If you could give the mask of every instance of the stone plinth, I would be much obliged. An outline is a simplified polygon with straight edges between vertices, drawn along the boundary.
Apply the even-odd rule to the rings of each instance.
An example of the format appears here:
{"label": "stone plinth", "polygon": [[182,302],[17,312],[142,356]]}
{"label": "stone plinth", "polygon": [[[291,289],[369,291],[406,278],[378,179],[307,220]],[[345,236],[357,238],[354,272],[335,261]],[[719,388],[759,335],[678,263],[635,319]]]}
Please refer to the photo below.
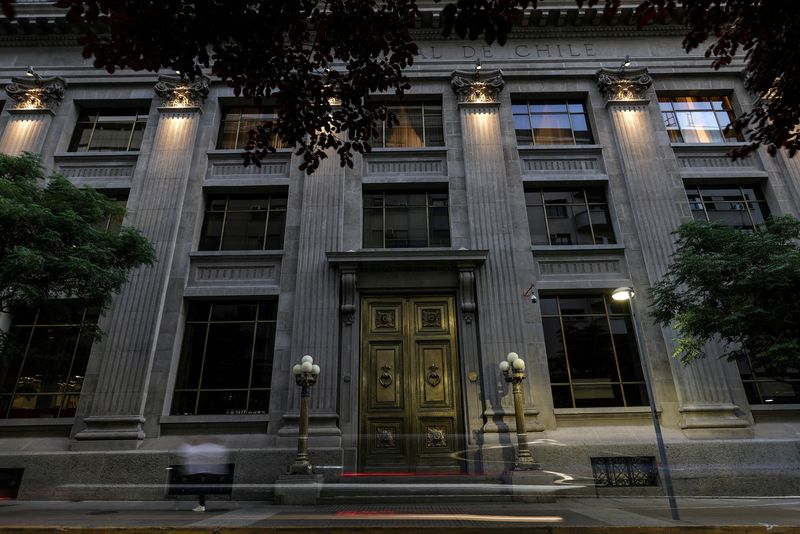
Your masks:
{"label": "stone plinth", "polygon": [[320,474],[303,475],[297,474],[291,475],[281,475],[275,483],[274,498],[274,504],[287,505],[315,505],[320,495],[324,477]]}

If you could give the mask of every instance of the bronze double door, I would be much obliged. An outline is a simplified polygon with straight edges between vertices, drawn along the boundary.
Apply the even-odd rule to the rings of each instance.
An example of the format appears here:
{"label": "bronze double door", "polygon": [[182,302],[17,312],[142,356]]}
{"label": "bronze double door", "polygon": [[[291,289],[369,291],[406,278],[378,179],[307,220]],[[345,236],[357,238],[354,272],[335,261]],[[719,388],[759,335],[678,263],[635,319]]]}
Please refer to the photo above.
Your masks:
{"label": "bronze double door", "polygon": [[451,296],[421,296],[417,297],[370,297],[362,300],[361,333],[359,469],[365,472],[449,473],[463,471],[463,429],[461,421],[454,302]]}

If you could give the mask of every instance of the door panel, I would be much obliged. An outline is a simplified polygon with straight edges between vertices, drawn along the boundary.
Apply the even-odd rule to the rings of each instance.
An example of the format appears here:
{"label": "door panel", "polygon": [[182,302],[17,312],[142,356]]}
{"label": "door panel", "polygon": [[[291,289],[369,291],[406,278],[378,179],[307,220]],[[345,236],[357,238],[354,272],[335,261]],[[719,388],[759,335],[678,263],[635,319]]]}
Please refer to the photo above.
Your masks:
{"label": "door panel", "polygon": [[364,299],[362,306],[361,330],[362,334],[360,397],[361,414],[359,454],[360,469],[364,471],[417,471],[456,472],[462,470],[461,462],[453,455],[462,448],[462,430],[460,416],[454,310],[452,297],[375,298]]}

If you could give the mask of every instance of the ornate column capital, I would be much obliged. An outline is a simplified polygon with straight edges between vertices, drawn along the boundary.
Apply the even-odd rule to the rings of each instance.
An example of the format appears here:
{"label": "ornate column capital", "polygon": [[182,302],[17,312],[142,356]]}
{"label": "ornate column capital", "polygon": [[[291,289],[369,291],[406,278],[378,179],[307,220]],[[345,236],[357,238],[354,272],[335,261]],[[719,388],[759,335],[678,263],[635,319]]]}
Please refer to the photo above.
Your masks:
{"label": "ornate column capital", "polygon": [[494,104],[498,103],[498,96],[504,86],[504,82],[502,78],[502,72],[498,69],[481,73],[481,71],[470,72],[466,71],[454,71],[451,76],[451,87],[458,96],[458,102],[461,104],[465,103],[472,104]]}
{"label": "ornate column capital", "polygon": [[632,103],[633,102],[647,102],[645,95],[647,90],[652,84],[652,79],[646,68],[621,69],[608,69],[604,68],[597,71],[598,86],[601,92],[609,103],[616,102]]}
{"label": "ornate column capital", "polygon": [[46,110],[50,111],[62,102],[66,86],[66,82],[63,78],[56,76],[44,78],[35,73],[32,77],[12,77],[12,82],[5,87],[6,93],[16,102],[16,106],[11,110],[24,111]]}
{"label": "ornate column capital", "polygon": [[184,76],[168,75],[160,75],[157,82],[154,87],[154,92],[164,100],[163,108],[174,109],[182,109],[199,108],[204,103],[209,91],[209,78],[205,76],[198,76],[191,80]]}

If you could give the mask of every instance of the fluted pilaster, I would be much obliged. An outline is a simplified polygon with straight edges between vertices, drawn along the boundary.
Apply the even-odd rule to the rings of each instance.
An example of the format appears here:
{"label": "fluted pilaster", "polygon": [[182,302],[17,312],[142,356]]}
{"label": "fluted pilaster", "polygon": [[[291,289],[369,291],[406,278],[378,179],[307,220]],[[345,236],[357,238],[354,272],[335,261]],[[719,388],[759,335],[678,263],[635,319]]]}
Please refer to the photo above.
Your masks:
{"label": "fluted pilaster", "polygon": [[[598,75],[601,88],[609,99],[608,108],[635,225],[647,275],[648,285],[653,285],[661,279],[669,266],[674,248],[674,238],[671,234],[681,223],[681,207],[686,201],[682,182],[660,149],[649,115],[649,100],[645,99],[650,80],[644,68],[631,72],[632,81],[601,71]],[[669,358],[677,390],[681,415],[681,427],[686,429],[707,428],[731,428],[748,426],[748,422],[738,417],[726,381],[726,363],[713,356],[684,367],[679,361]],[[664,328],[663,333],[670,354],[673,347],[674,332]],[[652,359],[655,351],[647,351],[647,356]]]}
{"label": "fluted pilaster", "polygon": [[50,110],[43,109],[20,112],[16,112],[11,115],[0,139],[0,153],[15,156],[25,152],[40,153],[48,130],[52,121],[53,115]]}
{"label": "fluted pilaster", "polygon": [[85,423],[86,427],[75,436],[79,439],[143,439],[142,427],[145,395],[150,375],[177,235],[189,174],[191,155],[199,119],[199,111],[162,108],[147,169],[141,181],[133,184],[128,204],[129,215],[125,223],[140,230],[156,249],[157,263],[152,267],[143,267],[134,271],[120,294],[115,297],[102,327],[105,333],[103,341],[94,347],[92,357],[100,359],[100,367]]}

